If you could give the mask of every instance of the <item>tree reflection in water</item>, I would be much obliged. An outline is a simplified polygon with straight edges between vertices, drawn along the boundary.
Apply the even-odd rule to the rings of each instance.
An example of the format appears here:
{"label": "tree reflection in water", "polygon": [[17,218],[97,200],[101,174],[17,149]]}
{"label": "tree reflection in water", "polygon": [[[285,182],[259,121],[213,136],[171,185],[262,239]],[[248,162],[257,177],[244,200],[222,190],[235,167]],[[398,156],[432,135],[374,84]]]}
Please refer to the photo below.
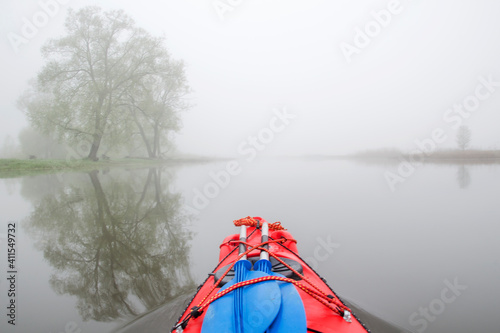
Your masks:
{"label": "tree reflection in water", "polygon": [[78,309],[84,320],[110,321],[120,317],[135,315],[153,308],[193,288],[194,284],[190,275],[188,258],[189,242],[192,236],[185,226],[188,218],[181,214],[181,196],[167,191],[171,176],[154,167],[148,170],[130,172],[124,177],[112,177],[110,173],[103,176],[97,171],[91,171],[81,184],[64,187],[56,193],[44,197],[35,205],[35,209],[30,218],[28,229],[47,260],[54,269],[50,282],[53,289],[60,294],[75,295],[78,299]]}
{"label": "tree reflection in water", "polygon": [[469,169],[466,165],[459,165],[457,171],[457,180],[458,184],[461,189],[465,189],[469,187],[471,180]]}

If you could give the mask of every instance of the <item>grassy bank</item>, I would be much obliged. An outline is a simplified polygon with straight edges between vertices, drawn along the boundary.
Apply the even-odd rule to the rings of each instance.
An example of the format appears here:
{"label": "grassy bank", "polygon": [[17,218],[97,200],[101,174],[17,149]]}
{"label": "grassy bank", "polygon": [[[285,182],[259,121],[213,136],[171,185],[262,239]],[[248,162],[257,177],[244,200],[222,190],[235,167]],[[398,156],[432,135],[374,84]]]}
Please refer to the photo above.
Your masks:
{"label": "grassy bank", "polygon": [[124,159],[102,160],[95,162],[88,160],[53,160],[35,159],[31,160],[13,159],[0,159],[0,178],[9,178],[26,176],[46,173],[66,171],[90,171],[94,169],[99,169],[113,167],[140,167],[157,166],[172,163],[185,163],[206,162],[210,160],[202,158],[178,158],[166,160],[146,159],[132,159],[126,158]]}
{"label": "grassy bank", "polygon": [[452,159],[470,160],[493,159],[500,159],[500,151],[496,150],[440,150],[433,153],[427,155],[423,154],[418,154],[422,156],[426,156],[428,160],[437,159],[447,159],[454,160]]}
{"label": "grassy bank", "polygon": [[441,164],[445,163],[456,164],[500,164],[500,150],[476,150],[472,149],[468,150],[451,150],[437,150],[426,153],[422,152],[412,154],[401,152],[397,150],[378,150],[362,152],[346,157],[352,159],[356,159],[367,162],[378,163],[398,163],[403,160],[420,162],[423,163],[432,163]]}
{"label": "grassy bank", "polygon": [[97,168],[104,168],[119,162],[103,161],[93,162],[89,160],[46,160],[36,159],[32,160],[10,159],[0,159],[0,178],[7,178],[24,176],[63,171],[80,171],[91,170]]}
{"label": "grassy bank", "polygon": [[428,155],[422,154],[407,155],[407,159],[420,160],[425,163],[444,164],[462,164],[466,165],[471,164],[471,165],[475,164],[479,165],[484,164],[500,164],[500,151],[494,150],[440,150]]}

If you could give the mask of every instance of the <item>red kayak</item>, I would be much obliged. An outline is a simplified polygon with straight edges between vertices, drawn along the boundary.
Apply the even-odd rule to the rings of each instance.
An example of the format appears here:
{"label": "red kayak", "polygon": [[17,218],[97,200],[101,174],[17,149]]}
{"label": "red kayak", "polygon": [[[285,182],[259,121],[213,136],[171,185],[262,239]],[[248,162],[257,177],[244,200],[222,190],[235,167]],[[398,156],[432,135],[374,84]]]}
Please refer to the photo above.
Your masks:
{"label": "red kayak", "polygon": [[201,286],[173,328],[172,332],[196,333],[229,332],[247,333],[318,332],[370,332],[367,328],[360,322],[348,307],[344,304],[321,277],[299,256],[295,239],[277,222],[271,224],[259,217],[248,217],[233,222],[240,227],[240,233],[227,237],[220,246],[219,263]]}

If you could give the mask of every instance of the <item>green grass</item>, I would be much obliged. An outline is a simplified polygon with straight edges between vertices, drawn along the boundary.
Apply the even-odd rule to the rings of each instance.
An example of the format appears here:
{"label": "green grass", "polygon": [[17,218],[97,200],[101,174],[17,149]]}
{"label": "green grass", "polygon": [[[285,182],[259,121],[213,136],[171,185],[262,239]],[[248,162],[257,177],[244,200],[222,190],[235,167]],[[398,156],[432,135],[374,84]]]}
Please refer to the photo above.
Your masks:
{"label": "green grass", "polygon": [[64,171],[90,171],[94,169],[98,169],[108,167],[139,167],[159,165],[168,162],[164,160],[132,159],[108,160],[95,162],[88,160],[51,160],[35,159],[31,160],[11,159],[0,159],[0,178],[11,178],[48,173]]}
{"label": "green grass", "polygon": [[219,161],[220,159],[211,157],[195,156],[184,156],[180,155],[166,159],[130,158],[115,159],[94,161],[86,159],[76,160],[40,159],[0,159],[0,178],[11,178],[29,176],[41,174],[72,171],[79,172],[92,171],[92,170],[112,167],[125,168],[135,168],[156,167],[164,165],[181,164],[204,163],[215,161]]}

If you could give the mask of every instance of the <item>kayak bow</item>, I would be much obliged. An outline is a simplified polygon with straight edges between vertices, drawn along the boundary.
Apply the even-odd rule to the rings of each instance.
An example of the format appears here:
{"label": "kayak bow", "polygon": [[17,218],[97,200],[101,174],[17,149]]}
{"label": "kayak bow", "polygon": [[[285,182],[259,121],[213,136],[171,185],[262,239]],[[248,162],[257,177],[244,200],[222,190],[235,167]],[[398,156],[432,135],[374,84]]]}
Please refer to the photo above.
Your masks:
{"label": "kayak bow", "polygon": [[178,333],[208,333],[233,332],[244,333],[319,332],[323,333],[330,332],[352,333],[369,332],[367,328],[357,319],[326,283],[298,254],[295,239],[278,222],[270,224],[260,217],[248,217],[233,222],[240,227],[242,233],[228,236],[220,246],[219,263],[201,286],[171,331]]}

